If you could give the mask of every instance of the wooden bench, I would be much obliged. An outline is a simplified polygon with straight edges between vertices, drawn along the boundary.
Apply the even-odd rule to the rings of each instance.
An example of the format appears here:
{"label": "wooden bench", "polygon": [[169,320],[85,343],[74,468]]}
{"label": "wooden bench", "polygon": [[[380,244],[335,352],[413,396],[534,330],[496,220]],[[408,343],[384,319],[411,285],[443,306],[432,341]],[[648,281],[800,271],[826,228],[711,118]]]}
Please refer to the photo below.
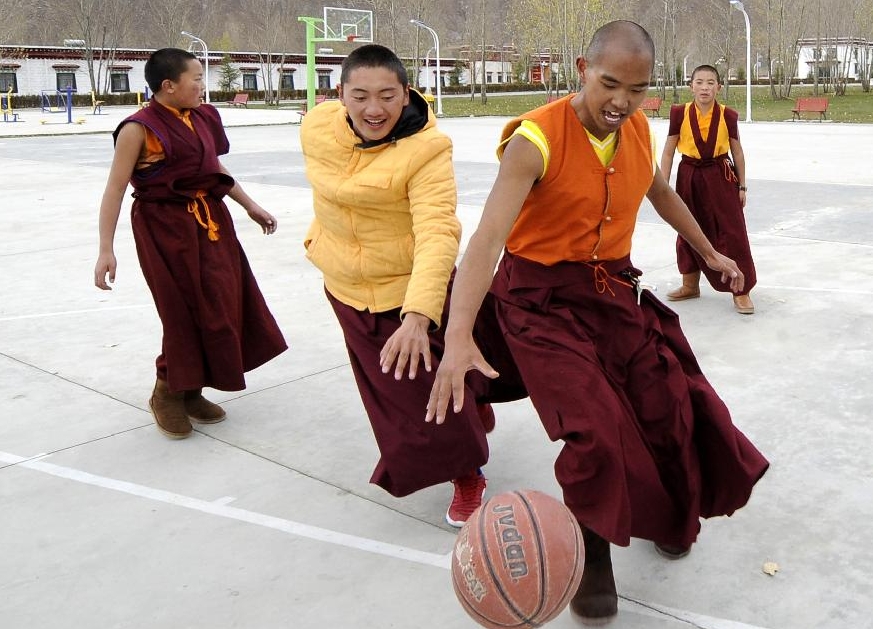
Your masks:
{"label": "wooden bench", "polygon": [[91,91],[92,115],[102,114],[102,105],[106,102],[103,100],[98,100],[94,91]]}
{"label": "wooden bench", "polygon": [[236,107],[240,107],[241,106],[247,108],[247,103],[250,96],[246,93],[237,93],[232,100],[226,102],[226,104]]}
{"label": "wooden bench", "polygon": [[649,112],[653,118],[656,116],[660,117],[660,110],[662,103],[662,99],[659,97],[646,97],[643,101],[639,108],[645,112]]}
{"label": "wooden bench", "polygon": [[[315,106],[316,106],[328,100],[328,96],[322,94],[315,96]],[[308,110],[308,102],[304,101],[304,102],[300,111],[301,116],[306,114]]]}
{"label": "wooden bench", "polygon": [[792,120],[802,120],[801,114],[806,112],[819,114],[819,121],[825,119],[829,103],[827,97],[802,97],[796,99],[795,105],[792,111],[793,116]]}

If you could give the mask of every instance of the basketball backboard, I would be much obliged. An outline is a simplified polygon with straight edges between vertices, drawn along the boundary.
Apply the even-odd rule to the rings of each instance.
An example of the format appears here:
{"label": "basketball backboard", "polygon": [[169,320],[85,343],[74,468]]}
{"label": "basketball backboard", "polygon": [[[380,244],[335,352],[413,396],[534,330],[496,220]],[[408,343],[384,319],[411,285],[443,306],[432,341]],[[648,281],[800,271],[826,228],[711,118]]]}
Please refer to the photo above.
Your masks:
{"label": "basketball backboard", "polygon": [[374,28],[373,11],[331,7],[324,7],[324,40],[351,41],[362,43],[372,43],[374,39]]}

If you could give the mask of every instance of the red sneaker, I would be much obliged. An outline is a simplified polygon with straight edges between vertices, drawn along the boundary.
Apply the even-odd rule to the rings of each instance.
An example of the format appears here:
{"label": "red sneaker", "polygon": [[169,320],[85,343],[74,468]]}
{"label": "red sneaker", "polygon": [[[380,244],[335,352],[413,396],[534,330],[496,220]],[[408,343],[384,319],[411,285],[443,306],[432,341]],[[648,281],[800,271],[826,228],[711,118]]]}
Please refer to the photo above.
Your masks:
{"label": "red sneaker", "polygon": [[491,405],[486,403],[482,404],[477,404],[476,406],[478,414],[486,433],[490,433],[494,430],[496,422],[494,413]]}
{"label": "red sneaker", "polygon": [[486,477],[478,470],[472,474],[452,481],[455,487],[453,499],[446,513],[446,520],[449,525],[460,528],[481,504],[486,484]]}

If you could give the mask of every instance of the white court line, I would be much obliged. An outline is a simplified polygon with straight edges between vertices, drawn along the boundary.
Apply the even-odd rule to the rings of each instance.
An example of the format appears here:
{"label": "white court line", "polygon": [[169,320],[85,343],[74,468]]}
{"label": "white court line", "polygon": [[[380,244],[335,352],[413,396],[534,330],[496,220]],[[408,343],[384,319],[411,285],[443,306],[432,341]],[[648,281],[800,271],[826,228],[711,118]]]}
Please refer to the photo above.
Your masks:
{"label": "white court line", "polygon": [[256,525],[292,534],[297,536],[431,566],[448,569],[451,553],[443,555],[425,552],[361,537],[345,534],[268,515],[228,506],[219,501],[211,502],[137,484],[92,474],[82,471],[37,460],[28,459],[0,451],[0,460],[12,464],[58,477],[139,497]]}
{"label": "white court line", "polygon": [[[421,551],[357,536],[345,534],[268,515],[228,506],[223,502],[230,497],[225,497],[211,502],[137,484],[92,474],[76,469],[44,462],[44,453],[30,459],[0,451],[0,461],[58,477],[135,496],[263,527],[318,541],[448,570],[451,566],[451,552],[443,555]],[[643,601],[620,597],[622,607],[639,614],[656,616],[662,618],[666,615],[679,621],[689,623],[697,629],[767,629],[759,626],[707,616]]]}
{"label": "white court line", "polygon": [[0,322],[50,317],[64,316],[98,312],[105,312],[146,308],[153,307],[153,304],[145,304],[141,305],[133,305],[95,308],[54,312],[38,313],[23,315],[17,315],[4,317],[0,317]]}

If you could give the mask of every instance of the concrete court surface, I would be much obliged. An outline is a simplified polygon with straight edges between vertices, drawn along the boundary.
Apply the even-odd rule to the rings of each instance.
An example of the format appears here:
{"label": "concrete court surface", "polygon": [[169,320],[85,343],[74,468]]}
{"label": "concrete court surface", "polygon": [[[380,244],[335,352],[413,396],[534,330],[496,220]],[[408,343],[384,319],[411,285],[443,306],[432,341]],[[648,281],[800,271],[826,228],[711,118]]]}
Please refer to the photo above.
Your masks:
{"label": "concrete court surface", "polygon": [[[268,239],[234,206],[240,236],[264,293],[292,348],[250,375],[244,393],[210,392],[228,410],[228,419],[179,442],[166,439],[155,428],[147,407],[160,340],[159,321],[137,265],[126,208],[115,241],[120,270],[112,293],[93,288],[97,209],[111,158],[110,131],[132,108],[106,108],[106,116],[77,115],[84,124],[39,123],[40,111],[24,110],[21,123],[0,124],[0,625],[10,629],[239,627],[261,628],[438,629],[474,627],[455,600],[447,568],[455,533],[442,519],[452,490],[447,484],[396,500],[367,482],[377,454],[355,387],[337,324],[325,301],[318,272],[304,260],[301,242],[311,214],[294,113],[222,109],[232,146],[225,163],[252,195],[279,218],[279,231]],[[873,177],[869,173],[873,126],[786,122],[741,124],[750,187],[747,216],[759,277],[753,317],[734,314],[729,296],[705,288],[700,300],[674,304],[704,370],[732,410],[735,421],[773,463],[747,506],[731,517],[706,521],[691,556],[675,563],[661,559],[645,541],[613,550],[621,607],[613,628],[801,629],[873,627],[873,495],[871,366],[873,362]],[[488,494],[526,486],[559,495],[551,464],[560,446],[548,442],[527,401],[497,406],[498,426],[492,436]],[[453,138],[465,239],[472,232],[497,168],[492,146],[505,119],[442,119],[439,123]],[[634,260],[662,296],[677,283],[672,231],[644,206],[636,236]],[[549,627],[579,626],[567,611]],[[662,142],[666,123],[655,119],[653,126]],[[778,573],[764,574],[764,562],[778,563]]]}

